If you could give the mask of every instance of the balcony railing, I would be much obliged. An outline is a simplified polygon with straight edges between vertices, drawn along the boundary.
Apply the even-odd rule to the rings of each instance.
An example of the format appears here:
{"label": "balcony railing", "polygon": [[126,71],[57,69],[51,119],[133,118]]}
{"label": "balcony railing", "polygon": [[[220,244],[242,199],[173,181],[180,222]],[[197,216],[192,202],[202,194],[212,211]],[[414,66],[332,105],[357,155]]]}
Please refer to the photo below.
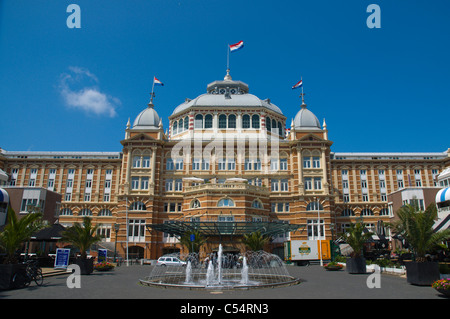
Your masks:
{"label": "balcony railing", "polygon": [[223,191],[230,190],[244,190],[256,192],[269,193],[269,189],[265,187],[252,185],[241,182],[236,183],[208,183],[200,184],[193,186],[188,186],[184,189],[186,193],[199,191],[210,190],[219,190]]}

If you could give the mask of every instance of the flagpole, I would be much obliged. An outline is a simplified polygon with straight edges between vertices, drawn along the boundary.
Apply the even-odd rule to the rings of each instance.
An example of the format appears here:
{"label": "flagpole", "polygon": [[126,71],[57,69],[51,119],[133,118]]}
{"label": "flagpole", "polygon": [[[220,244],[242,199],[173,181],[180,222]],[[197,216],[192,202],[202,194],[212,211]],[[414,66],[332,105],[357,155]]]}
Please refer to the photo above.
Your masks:
{"label": "flagpole", "polygon": [[227,44],[227,70],[229,70],[229,58],[230,48],[229,44]]}
{"label": "flagpole", "polygon": [[155,78],[154,78],[152,86],[152,90],[151,95],[150,104],[153,104],[154,88],[155,80]]}

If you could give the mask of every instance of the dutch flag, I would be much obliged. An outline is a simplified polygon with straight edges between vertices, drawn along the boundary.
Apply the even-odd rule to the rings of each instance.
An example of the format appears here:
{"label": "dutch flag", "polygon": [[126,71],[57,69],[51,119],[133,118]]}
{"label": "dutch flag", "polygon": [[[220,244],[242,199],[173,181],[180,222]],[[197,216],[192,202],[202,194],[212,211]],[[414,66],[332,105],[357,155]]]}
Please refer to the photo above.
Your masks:
{"label": "dutch flag", "polygon": [[297,88],[302,87],[302,80],[301,80],[298,82],[293,86],[292,85],[292,89],[296,89]]}
{"label": "dutch flag", "polygon": [[239,42],[235,44],[229,45],[230,49],[230,52],[232,52],[240,49],[244,47],[244,43],[242,40],[240,41]]}
{"label": "dutch flag", "polygon": [[159,80],[155,77],[154,78],[154,83],[153,81],[154,85],[158,85],[163,86],[165,85]]}

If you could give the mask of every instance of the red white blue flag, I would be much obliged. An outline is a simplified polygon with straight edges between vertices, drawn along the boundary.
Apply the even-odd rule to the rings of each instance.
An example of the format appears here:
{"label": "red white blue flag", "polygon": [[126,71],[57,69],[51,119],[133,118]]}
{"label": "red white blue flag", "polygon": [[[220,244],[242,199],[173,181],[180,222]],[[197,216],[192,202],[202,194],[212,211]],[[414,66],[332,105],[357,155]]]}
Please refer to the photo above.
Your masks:
{"label": "red white blue flag", "polygon": [[165,85],[159,80],[155,77],[154,78],[154,83],[153,81],[154,85],[158,85],[163,86]]}
{"label": "red white blue flag", "polygon": [[301,80],[298,82],[293,86],[292,85],[292,89],[296,89],[297,88],[302,87],[302,80]]}
{"label": "red white blue flag", "polygon": [[242,40],[240,41],[239,42],[235,44],[229,45],[230,49],[230,52],[232,52],[240,49],[244,47],[244,43]]}

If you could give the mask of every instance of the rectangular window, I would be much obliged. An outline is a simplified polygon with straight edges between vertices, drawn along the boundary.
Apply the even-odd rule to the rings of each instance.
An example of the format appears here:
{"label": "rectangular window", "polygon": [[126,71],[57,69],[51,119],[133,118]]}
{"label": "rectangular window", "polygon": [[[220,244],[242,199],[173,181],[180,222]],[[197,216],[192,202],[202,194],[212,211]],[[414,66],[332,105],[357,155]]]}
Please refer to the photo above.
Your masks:
{"label": "rectangular window", "polygon": [[310,219],[312,220],[307,220],[307,228],[308,240],[316,240],[320,239],[321,240],[325,239],[324,226],[324,220],[320,219],[321,220],[314,219]]}
{"label": "rectangular window", "polygon": [[279,180],[277,179],[271,179],[271,191],[276,192],[280,191],[279,190]]}
{"label": "rectangular window", "polygon": [[320,177],[318,178],[314,178],[314,188],[317,190],[322,189],[321,183],[321,179]]}
{"label": "rectangular window", "polygon": [[174,170],[174,164],[172,158],[167,158],[166,163],[166,170]]}
{"label": "rectangular window", "polygon": [[369,201],[368,194],[362,194],[362,201],[365,202]]}
{"label": "rectangular window", "polygon": [[144,156],[143,158],[142,167],[145,168],[149,168],[150,166],[150,156]]}
{"label": "rectangular window", "polygon": [[149,186],[149,178],[147,177],[142,177],[141,180],[141,189],[144,190],[148,190]]}
{"label": "rectangular window", "polygon": [[304,179],[304,186],[305,190],[311,190],[312,188],[312,178],[307,177],[305,178]]}
{"label": "rectangular window", "polygon": [[210,168],[210,164],[209,159],[202,159],[202,170],[209,170]]}
{"label": "rectangular window", "polygon": [[85,193],[84,197],[84,201],[87,202],[89,202],[91,198],[91,194],[89,193]]}
{"label": "rectangular window", "polygon": [[285,192],[289,191],[288,183],[288,179],[281,179],[281,185],[280,183],[281,189],[281,191],[285,191]]}
{"label": "rectangular window", "polygon": [[192,170],[200,170],[200,159],[196,158],[194,158],[192,164]]}
{"label": "rectangular window", "polygon": [[167,179],[165,183],[165,189],[167,192],[172,191],[173,191],[173,179]]}
{"label": "rectangular window", "polygon": [[131,184],[131,188],[132,190],[136,190],[139,189],[139,177],[132,177]]}
{"label": "rectangular window", "polygon": [[280,158],[280,170],[288,170],[288,165],[287,160],[286,158],[282,158],[281,160]]}
{"label": "rectangular window", "polygon": [[349,187],[349,185],[348,180],[343,180],[342,183],[344,189],[348,189]]}
{"label": "rectangular window", "polygon": [[128,240],[132,242],[141,242],[145,241],[145,220],[135,219],[134,219],[129,220],[128,236],[129,236]]}
{"label": "rectangular window", "polygon": [[109,202],[110,200],[110,194],[109,193],[105,193],[103,199],[104,202]]}
{"label": "rectangular window", "polygon": [[175,169],[178,170],[183,170],[183,159],[177,159],[175,165]]}
{"label": "rectangular window", "polygon": [[72,195],[71,193],[66,193],[64,199],[66,201],[71,201]]}
{"label": "rectangular window", "polygon": [[235,170],[235,162],[234,158],[232,159],[228,159],[228,170]]}
{"label": "rectangular window", "polygon": [[137,168],[141,167],[141,157],[139,156],[134,156],[133,159],[133,168]]}
{"label": "rectangular window", "polygon": [[303,160],[303,168],[311,168],[311,158],[309,157],[304,157]]}
{"label": "rectangular window", "polygon": [[47,184],[47,188],[50,190],[53,190],[54,186],[54,181],[53,179],[49,179]]}
{"label": "rectangular window", "polygon": [[313,157],[313,168],[320,168],[320,157]]}
{"label": "rectangular window", "polygon": [[175,191],[182,191],[182,179],[176,179],[175,182]]}
{"label": "rectangular window", "polygon": [[105,188],[111,188],[111,180],[106,180],[105,183]]}
{"label": "rectangular window", "polygon": [[278,159],[271,159],[270,164],[271,170],[273,171],[277,171],[278,169]]}
{"label": "rectangular window", "polygon": [[226,159],[222,158],[220,158],[218,162],[218,170],[226,170]]}

